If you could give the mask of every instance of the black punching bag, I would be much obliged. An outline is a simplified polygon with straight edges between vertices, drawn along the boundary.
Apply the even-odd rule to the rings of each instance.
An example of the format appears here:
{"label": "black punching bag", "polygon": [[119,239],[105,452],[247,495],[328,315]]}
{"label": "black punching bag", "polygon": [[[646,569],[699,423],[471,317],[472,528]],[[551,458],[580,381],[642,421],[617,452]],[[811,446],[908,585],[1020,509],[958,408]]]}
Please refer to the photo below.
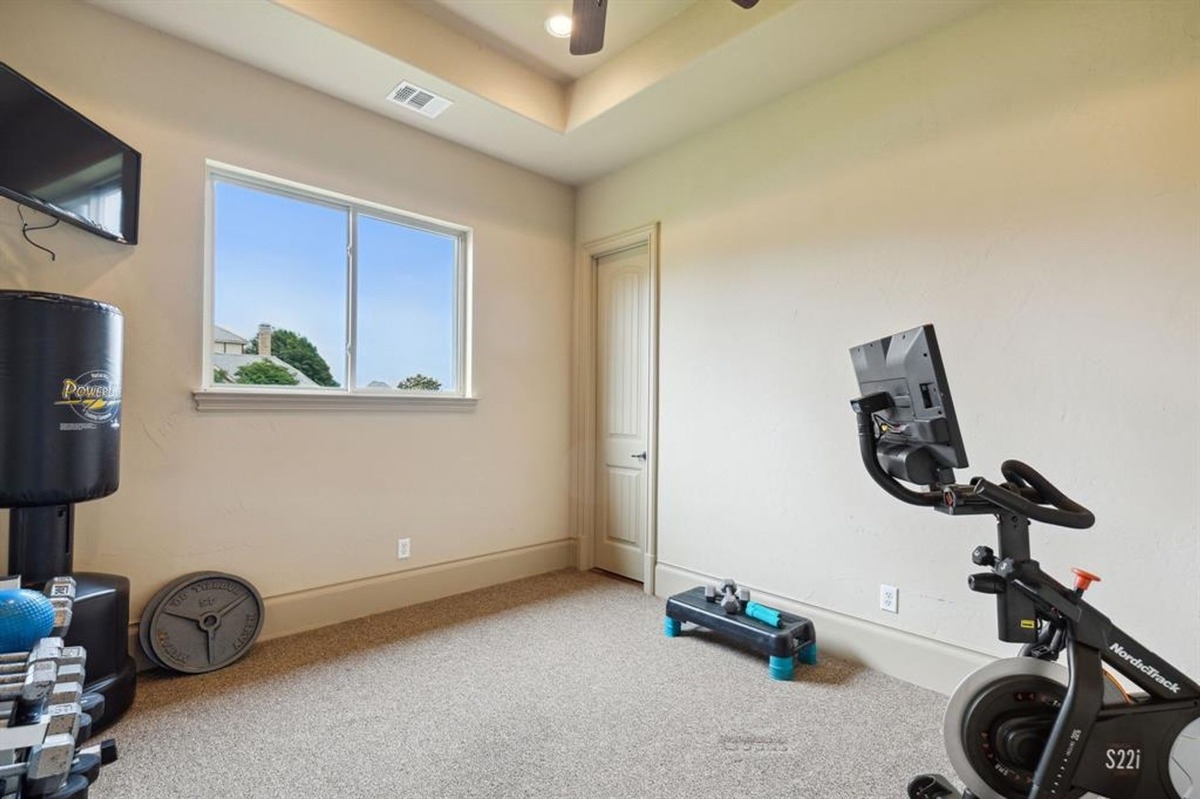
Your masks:
{"label": "black punching bag", "polygon": [[84,694],[104,697],[103,710],[93,709],[93,735],[117,720],[132,704],[136,686],[136,662],[128,655],[129,579],[118,575],[73,572],[73,503],[105,497],[118,489],[123,317],[115,307],[91,300],[55,294],[0,290],[0,507],[10,507],[8,572],[21,575],[25,587],[38,587],[53,576],[72,574],[77,584],[71,625],[63,641],[86,648],[88,664]]}
{"label": "black punching bag", "polygon": [[28,583],[71,572],[71,503],[103,497],[116,491],[119,483],[119,448],[121,409],[122,315],[115,307],[89,299],[28,291],[0,291],[0,507],[15,508],[10,514],[10,572],[24,574]]}

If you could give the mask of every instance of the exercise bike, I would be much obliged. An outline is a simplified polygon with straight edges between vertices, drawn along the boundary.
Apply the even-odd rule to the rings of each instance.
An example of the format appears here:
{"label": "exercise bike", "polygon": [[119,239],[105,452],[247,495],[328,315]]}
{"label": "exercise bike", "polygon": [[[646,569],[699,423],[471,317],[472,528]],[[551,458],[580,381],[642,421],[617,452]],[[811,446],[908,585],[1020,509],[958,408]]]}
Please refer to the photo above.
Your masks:
{"label": "exercise bike", "polygon": [[[996,596],[999,640],[1022,644],[1020,656],[996,661],[966,676],[950,698],[943,724],[948,757],[967,789],[961,793],[939,774],[916,776],[907,787],[910,799],[953,797],[988,799],[1053,799],[1096,795],[1113,799],[1197,799],[1200,795],[1200,686],[1130,636],[1082,598],[1097,576],[1076,568],[1073,588],[1044,573],[1030,554],[1030,521],[1082,530],[1094,524],[1094,515],[1025,463],[1009,460],[1000,466],[1004,481],[998,484],[976,476],[966,486],[955,483],[953,469],[967,463],[933,328],[930,324],[851,349],[862,396],[850,403],[856,414],[863,464],[876,483],[897,499],[952,515],[994,515],[998,523],[998,547],[977,546],[971,560],[984,569],[967,580],[972,591]],[[1139,690],[1128,694],[1104,666],[1128,678]],[[928,487],[916,491],[901,482]],[[1066,668],[1056,662],[1066,652]]]}

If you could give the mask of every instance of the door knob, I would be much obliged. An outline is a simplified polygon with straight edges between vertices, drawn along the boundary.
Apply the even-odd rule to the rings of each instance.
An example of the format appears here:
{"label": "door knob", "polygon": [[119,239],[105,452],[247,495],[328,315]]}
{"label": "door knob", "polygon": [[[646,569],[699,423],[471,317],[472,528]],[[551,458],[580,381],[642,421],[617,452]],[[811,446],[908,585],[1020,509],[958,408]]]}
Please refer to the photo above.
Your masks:
{"label": "door knob", "polygon": [[644,452],[637,454],[631,455],[632,458],[641,460],[646,461],[648,453],[644,451]]}

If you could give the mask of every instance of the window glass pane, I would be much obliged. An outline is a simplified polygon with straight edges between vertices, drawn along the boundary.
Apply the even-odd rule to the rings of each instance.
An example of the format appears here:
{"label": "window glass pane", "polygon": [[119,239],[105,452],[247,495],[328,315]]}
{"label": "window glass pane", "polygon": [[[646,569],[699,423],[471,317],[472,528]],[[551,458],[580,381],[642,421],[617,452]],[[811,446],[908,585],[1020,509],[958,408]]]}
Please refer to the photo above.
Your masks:
{"label": "window glass pane", "polygon": [[457,237],[409,227],[387,220],[361,215],[358,222],[357,327],[356,387],[446,391],[457,391],[455,368],[455,334]]}
{"label": "window glass pane", "polygon": [[347,210],[218,180],[214,182],[214,299],[213,384],[295,385],[303,389],[346,384]]}
{"label": "window glass pane", "polygon": [[[120,180],[114,182],[89,188],[86,193],[74,196],[69,199],[63,199],[60,204],[77,215],[98,225],[105,230],[112,232],[121,232],[122,194]],[[116,156],[118,163],[120,157]]]}

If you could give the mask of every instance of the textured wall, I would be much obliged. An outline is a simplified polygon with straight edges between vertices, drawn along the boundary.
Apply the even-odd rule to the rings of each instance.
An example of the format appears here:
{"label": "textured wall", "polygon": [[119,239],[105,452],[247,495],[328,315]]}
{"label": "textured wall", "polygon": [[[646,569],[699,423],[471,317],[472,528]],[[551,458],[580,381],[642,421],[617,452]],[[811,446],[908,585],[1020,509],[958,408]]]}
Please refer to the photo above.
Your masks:
{"label": "textured wall", "polygon": [[[79,3],[6,2],[0,40],[3,61],[143,152],[141,242],[134,248],[113,244],[65,225],[34,236],[59,253],[57,263],[21,240],[16,205],[0,201],[0,285],[77,294],[113,303],[124,311],[126,327],[122,485],[116,495],[78,507],[76,569],[124,573],[134,581],[134,618],[151,591],[179,574],[203,568],[243,574],[268,598],[397,571],[396,538],[412,537],[410,569],[562,540],[567,534],[568,383],[573,209],[573,190]],[[201,378],[206,157],[474,227],[475,410],[466,412],[197,413],[191,394]]]}
{"label": "textured wall", "polygon": [[[659,553],[663,564],[737,580],[786,597],[984,652],[1008,651],[995,642],[994,603],[966,589],[970,550],[995,538],[990,519],[953,519],[904,505],[881,492],[862,471],[849,399],[857,392],[848,347],[928,321],[936,324],[972,467],[959,474],[997,476],[1000,460],[1024,458],[1094,510],[1100,522],[1087,532],[1035,527],[1034,555],[1063,580],[1075,564],[1104,576],[1091,596],[1115,620],[1194,673],[1200,672],[1200,559],[1197,389],[1200,385],[1200,64],[1200,7],[1191,2],[1041,3],[1001,4],[583,187],[578,201],[579,236],[584,241],[655,221],[661,221],[661,317]],[[879,584],[900,587],[900,615],[878,611]]]}

